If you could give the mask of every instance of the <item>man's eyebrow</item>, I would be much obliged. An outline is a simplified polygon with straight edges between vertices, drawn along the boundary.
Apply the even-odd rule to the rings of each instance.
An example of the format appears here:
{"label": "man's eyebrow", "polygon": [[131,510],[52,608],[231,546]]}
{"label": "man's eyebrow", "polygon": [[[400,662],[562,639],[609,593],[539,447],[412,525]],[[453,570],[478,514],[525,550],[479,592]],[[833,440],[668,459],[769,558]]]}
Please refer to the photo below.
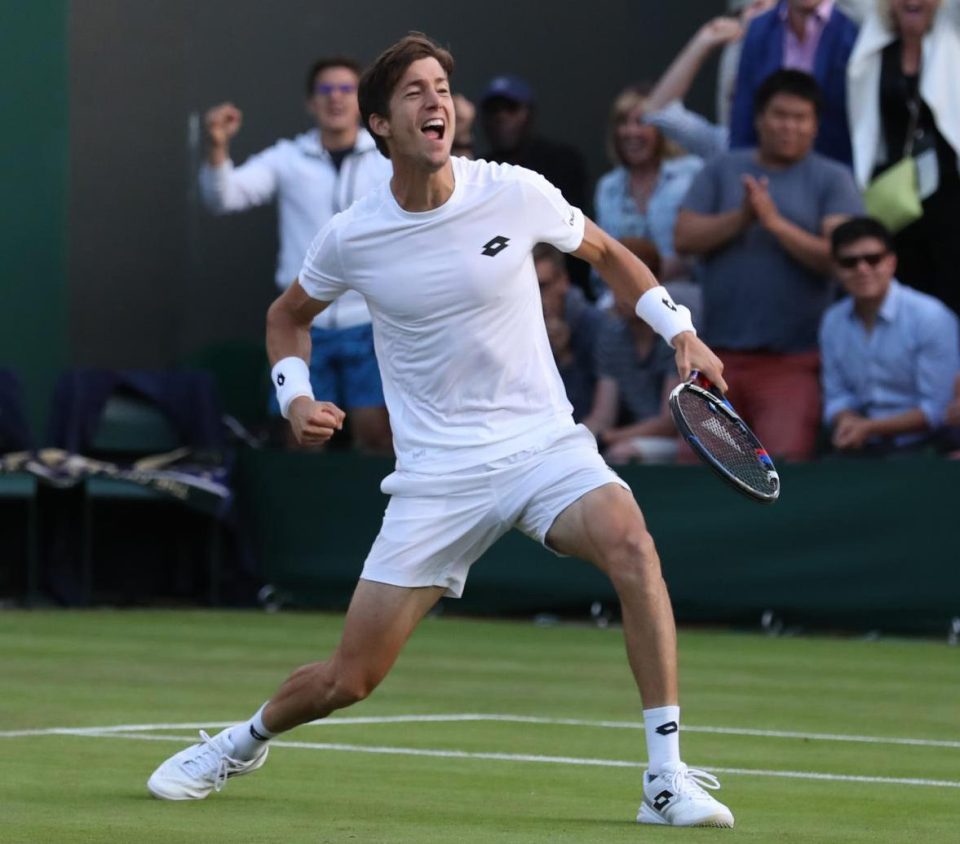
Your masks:
{"label": "man's eyebrow", "polygon": [[431,80],[420,78],[413,79],[401,86],[405,89],[412,87],[422,87],[432,82],[434,84],[440,83],[445,84],[450,84],[447,76],[439,76]]}

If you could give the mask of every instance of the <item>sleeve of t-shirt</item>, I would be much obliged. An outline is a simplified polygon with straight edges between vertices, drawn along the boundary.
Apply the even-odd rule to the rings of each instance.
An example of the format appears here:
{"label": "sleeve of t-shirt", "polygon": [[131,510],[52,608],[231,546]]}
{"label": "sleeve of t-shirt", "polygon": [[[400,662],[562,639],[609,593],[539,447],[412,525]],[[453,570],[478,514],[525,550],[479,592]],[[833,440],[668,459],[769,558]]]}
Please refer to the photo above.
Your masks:
{"label": "sleeve of t-shirt", "polygon": [[822,217],[833,215],[842,214],[854,216],[861,215],[864,211],[862,196],[856,185],[852,172],[849,168],[841,165],[832,166],[824,181],[824,189],[822,209]]}
{"label": "sleeve of t-shirt", "polygon": [[572,252],[582,244],[584,233],[585,219],[581,210],[567,202],[559,190],[539,174],[518,166],[516,171],[521,189],[523,200],[523,212],[525,221],[531,228],[532,241],[550,243],[562,252]]}
{"label": "sleeve of t-shirt", "polygon": [[680,210],[687,210],[700,214],[715,214],[720,212],[719,204],[718,171],[715,159],[706,164],[694,177],[680,205]]}
{"label": "sleeve of t-shirt", "polygon": [[915,365],[919,406],[931,427],[936,428],[943,423],[947,407],[953,398],[955,377],[960,370],[960,344],[957,318],[945,308],[931,309],[922,324],[924,330]]}
{"label": "sleeve of t-shirt", "polygon": [[278,182],[277,173],[282,158],[278,144],[246,159],[243,165],[236,168],[230,158],[215,168],[206,163],[201,167],[199,179],[202,198],[208,209],[215,213],[238,212],[270,202],[276,194]]}
{"label": "sleeve of t-shirt", "polygon": [[842,316],[834,309],[830,309],[824,314],[819,331],[819,339],[821,358],[821,382],[823,397],[822,421],[827,425],[832,425],[835,417],[844,410],[857,410],[859,403],[855,392],[844,376],[841,365],[844,353],[839,331],[842,326]]}
{"label": "sleeve of t-shirt", "polygon": [[301,285],[311,298],[323,301],[333,301],[348,289],[341,259],[337,229],[331,222],[324,226],[315,237],[308,250],[298,278]]}

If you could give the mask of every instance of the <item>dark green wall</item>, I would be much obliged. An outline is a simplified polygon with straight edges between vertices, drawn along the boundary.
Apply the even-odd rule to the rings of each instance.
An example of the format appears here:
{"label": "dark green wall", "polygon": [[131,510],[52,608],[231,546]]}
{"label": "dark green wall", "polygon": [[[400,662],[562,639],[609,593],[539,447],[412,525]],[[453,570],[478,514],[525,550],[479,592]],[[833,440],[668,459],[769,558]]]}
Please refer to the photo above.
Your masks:
{"label": "dark green wall", "polygon": [[[699,24],[724,9],[724,0],[693,0],[672,4],[600,0],[590,3],[543,4],[542,0],[488,0],[482,3],[364,0],[335,4],[304,0],[71,0],[70,43],[71,60],[70,335],[74,363],[99,366],[163,366],[180,361],[213,344],[240,340],[261,343],[265,310],[277,291],[273,281],[277,243],[275,215],[271,206],[218,219],[204,212],[197,199],[196,173],[200,158],[198,122],[205,108],[229,98],[244,110],[244,124],[232,147],[238,161],[274,142],[310,127],[304,108],[303,73],[316,56],[345,52],[367,62],[408,29],[422,29],[451,47],[457,59],[455,88],[476,99],[494,74],[511,71],[526,76],[538,93],[543,132],[581,147],[595,177],[603,171],[606,114],[619,88],[640,78],[657,76]],[[712,78],[708,69],[691,100],[694,106],[710,110]]]}
{"label": "dark green wall", "polygon": [[66,297],[68,120],[67,29],[68,3],[64,0],[34,0],[28,3],[0,3],[0,183],[3,189],[0,220],[0,366],[16,368],[24,381],[33,429],[39,435],[56,373],[67,360],[68,334]]}
{"label": "dark green wall", "polygon": [[[630,466],[620,471],[642,507],[662,556],[664,572],[679,621],[757,625],[767,609],[789,626],[935,633],[945,635],[951,619],[960,615],[960,570],[955,531],[960,463],[931,457],[896,460],[840,460],[780,467],[784,493],[775,505],[756,504],[733,492],[704,467]],[[238,481],[243,503],[243,524],[252,531],[263,579],[299,605],[345,606],[380,524],[387,498],[378,492],[379,480],[391,471],[391,463],[340,453],[313,455],[260,450],[243,453]],[[571,611],[585,617],[592,602],[616,602],[609,581],[590,566],[571,558],[559,559],[517,532],[511,532],[490,549],[471,571],[463,599],[452,603],[456,611],[518,613]]]}

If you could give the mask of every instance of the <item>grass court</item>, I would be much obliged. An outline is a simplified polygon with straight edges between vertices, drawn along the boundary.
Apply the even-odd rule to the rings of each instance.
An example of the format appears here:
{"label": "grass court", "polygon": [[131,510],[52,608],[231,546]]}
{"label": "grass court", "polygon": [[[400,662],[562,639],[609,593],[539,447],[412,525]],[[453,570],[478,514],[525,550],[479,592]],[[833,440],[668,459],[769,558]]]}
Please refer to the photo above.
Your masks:
{"label": "grass court", "polygon": [[199,803],[164,803],[150,798],[144,783],[157,763],[195,739],[199,726],[210,731],[250,715],[294,666],[323,657],[337,640],[341,616],[302,613],[100,610],[87,612],[0,611],[0,839],[4,844],[88,842],[377,843],[678,842],[719,838],[739,842],[956,842],[960,809],[960,651],[938,641],[781,637],[723,631],[681,631],[680,654],[685,761],[718,774],[724,788],[717,794],[737,816],[735,830],[680,830],[636,825],[644,747],[639,706],[618,629],[430,617],[418,629],[393,672],[372,698],[319,724],[303,726],[275,741],[266,767]]}

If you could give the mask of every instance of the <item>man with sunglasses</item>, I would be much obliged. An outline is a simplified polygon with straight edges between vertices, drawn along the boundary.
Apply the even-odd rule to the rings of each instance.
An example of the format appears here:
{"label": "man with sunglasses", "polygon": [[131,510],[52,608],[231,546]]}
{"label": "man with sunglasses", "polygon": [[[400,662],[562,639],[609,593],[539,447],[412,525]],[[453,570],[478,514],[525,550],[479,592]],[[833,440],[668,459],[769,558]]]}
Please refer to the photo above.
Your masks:
{"label": "man with sunglasses", "polygon": [[903,285],[895,279],[897,260],[891,235],[882,224],[871,218],[859,217],[839,225],[831,235],[832,254],[837,273],[849,297],[827,309],[820,330],[825,423],[832,428],[832,444],[838,450],[851,453],[882,454],[922,447],[942,423],[953,395],[954,381],[960,369],[960,346],[957,317],[937,299]]}
{"label": "man with sunglasses", "polygon": [[[282,139],[235,167],[230,157],[230,143],[241,127],[243,113],[230,102],[215,106],[206,113],[207,155],[199,178],[204,201],[213,213],[237,212],[278,200],[279,247],[275,280],[281,291],[290,286],[299,272],[302,260],[316,232],[332,217],[390,177],[392,170],[388,160],[379,154],[369,133],[359,125],[360,115],[357,92],[361,67],[351,58],[339,56],[316,60],[306,76],[306,108],[316,127],[291,139]],[[310,378],[316,393],[333,397],[350,411],[354,444],[363,451],[388,454],[392,449],[390,428],[374,349],[370,315],[362,296],[354,292],[346,294],[313,321]],[[274,398],[270,404],[273,415],[280,415]]]}

